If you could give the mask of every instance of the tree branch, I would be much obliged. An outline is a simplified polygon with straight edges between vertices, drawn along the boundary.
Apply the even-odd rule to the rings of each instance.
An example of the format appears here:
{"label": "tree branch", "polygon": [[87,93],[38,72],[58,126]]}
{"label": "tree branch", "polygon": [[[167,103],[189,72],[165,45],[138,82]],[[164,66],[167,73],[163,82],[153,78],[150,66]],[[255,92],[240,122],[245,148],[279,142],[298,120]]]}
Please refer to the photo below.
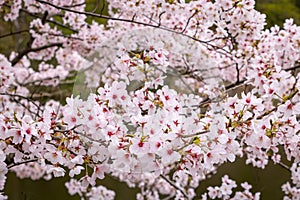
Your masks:
{"label": "tree branch", "polygon": [[191,19],[197,14],[198,14],[198,11],[195,11],[188,19],[186,24],[183,30],[182,31],[183,34],[186,30],[189,24]]}
{"label": "tree branch", "polygon": [[181,193],[182,193],[182,194],[186,199],[190,199],[189,198],[185,191],[182,191],[184,190],[180,188],[174,183],[162,174],[159,176],[167,182],[173,187]]}
{"label": "tree branch", "polygon": [[294,66],[290,68],[284,69],[286,71],[290,71],[295,70],[300,68],[300,65],[295,65],[297,66]]}
{"label": "tree branch", "polygon": [[241,85],[245,83],[246,79],[242,79],[244,80],[240,80],[236,82],[229,85],[225,86],[226,92],[228,90],[235,89],[235,88],[240,86]]}
{"label": "tree branch", "polygon": [[18,31],[5,34],[1,35],[0,34],[0,38],[4,38],[10,36],[23,33],[28,32],[30,31],[27,29],[26,30],[22,30]]}
{"label": "tree branch", "polygon": [[0,93],[0,95],[3,95],[13,97],[18,97],[22,99],[24,99],[30,102],[38,108],[39,107],[41,106],[37,105],[37,104],[34,100],[24,96],[16,94],[2,93]]}
{"label": "tree branch", "polygon": [[[36,52],[47,49],[47,48],[56,47],[61,47],[62,45],[62,43],[53,43],[51,44],[50,44],[43,46],[35,48],[31,48],[27,46],[24,50],[17,55],[11,62],[12,66],[16,65],[23,57],[24,56],[31,52]],[[28,45],[30,43],[29,41]]]}
{"label": "tree branch", "polygon": [[28,160],[17,163],[13,163],[7,166],[8,170],[9,169],[16,166],[24,164],[38,161],[38,159],[30,159],[32,160]]}

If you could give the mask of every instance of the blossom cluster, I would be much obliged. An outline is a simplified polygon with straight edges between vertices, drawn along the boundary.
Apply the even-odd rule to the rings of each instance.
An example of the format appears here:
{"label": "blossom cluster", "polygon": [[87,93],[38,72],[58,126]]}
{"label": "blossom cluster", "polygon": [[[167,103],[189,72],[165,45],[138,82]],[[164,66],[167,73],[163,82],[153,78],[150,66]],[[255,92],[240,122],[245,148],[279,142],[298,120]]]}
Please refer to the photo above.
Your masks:
{"label": "blossom cluster", "polygon": [[[109,175],[127,183],[131,187],[141,188],[136,199],[192,199],[198,197],[196,190],[202,181],[214,174],[223,163],[236,161],[237,157],[246,157],[246,164],[263,169],[272,161],[290,172],[292,178],[281,187],[286,199],[300,199],[300,127],[299,123],[300,109],[300,82],[298,72],[300,60],[300,27],[294,24],[292,19],[286,20],[282,29],[277,26],[264,30],[265,16],[254,9],[254,0],[179,1],[163,0],[108,0],[108,15],[96,10],[90,12],[82,0],[63,1],[37,0],[0,1],[0,8],[8,10],[4,15],[4,21],[14,21],[27,14],[34,18],[28,25],[29,40],[24,51],[11,52],[8,58],[0,53],[0,191],[4,190],[7,172],[11,171],[21,178],[42,179],[49,180],[56,177],[68,176],[71,180],[65,184],[70,195],[78,195],[83,199],[114,199],[116,193],[96,183]],[[251,193],[251,186],[246,182],[240,184],[244,191],[236,191],[237,183],[224,175],[220,187],[207,187],[208,192],[202,195],[201,199],[260,199],[260,193]],[[83,95],[60,96],[60,103],[57,97],[46,92],[49,88],[58,91],[65,82],[76,79],[82,79],[74,84],[74,93],[88,92]],[[91,22],[89,17],[108,19],[101,25],[95,20]],[[4,194],[0,192],[0,199],[7,199]],[[290,164],[283,164],[286,159]]]}
{"label": "blossom cluster", "polygon": [[[250,191],[252,187],[251,185],[250,185],[246,182],[242,183],[241,186],[244,190],[243,192],[239,191],[234,193],[233,190],[233,189],[237,187],[236,182],[230,179],[229,179],[228,175],[226,175],[222,177],[222,184],[219,188],[218,186],[214,187],[209,187],[207,188],[208,192],[203,194],[202,197],[202,199],[207,199],[208,197],[211,199],[217,199],[215,198],[224,199],[249,199],[255,200],[260,199],[260,193],[256,193],[253,195]],[[232,198],[231,196],[234,194],[234,195]]]}

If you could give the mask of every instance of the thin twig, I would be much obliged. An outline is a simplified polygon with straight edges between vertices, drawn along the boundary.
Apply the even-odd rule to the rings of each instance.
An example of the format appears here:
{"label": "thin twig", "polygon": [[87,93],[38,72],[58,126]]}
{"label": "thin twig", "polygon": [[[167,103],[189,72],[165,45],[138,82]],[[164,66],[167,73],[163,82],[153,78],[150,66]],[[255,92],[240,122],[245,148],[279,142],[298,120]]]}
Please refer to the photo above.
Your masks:
{"label": "thin twig", "polygon": [[22,30],[18,31],[5,34],[1,35],[0,34],[0,38],[2,38],[14,35],[24,33],[28,32],[27,33],[30,31],[27,29],[26,30]]}
{"label": "thin twig", "polygon": [[289,171],[290,171],[290,167],[285,164],[281,162],[278,163],[278,164],[285,169]]}
{"label": "thin twig", "polygon": [[0,95],[4,95],[12,97],[18,97],[24,99],[25,99],[30,102],[38,108],[39,107],[41,106],[37,105],[35,101],[34,100],[24,96],[16,94],[2,93],[0,93]]}
{"label": "thin twig", "polygon": [[170,184],[172,186],[177,190],[181,192],[179,193],[183,193],[182,194],[186,199],[190,199],[189,198],[185,191],[182,191],[184,190],[180,188],[174,183],[162,174],[161,173],[160,177]]}
{"label": "thin twig", "polygon": [[182,31],[183,34],[187,28],[189,24],[191,19],[199,12],[197,11],[195,11],[188,19],[186,24],[183,30]]}
{"label": "thin twig", "polygon": [[32,160],[28,160],[17,163],[14,163],[6,167],[9,169],[16,166],[29,163],[38,161],[38,159],[30,159]]}
{"label": "thin twig", "polygon": [[83,6],[86,2],[82,2],[84,3],[81,3],[73,5],[64,5],[64,7],[72,8],[77,7]]}
{"label": "thin twig", "polygon": [[205,131],[198,132],[193,134],[183,135],[180,136],[183,138],[188,138],[200,135],[202,135],[209,132],[209,130],[205,130]]}

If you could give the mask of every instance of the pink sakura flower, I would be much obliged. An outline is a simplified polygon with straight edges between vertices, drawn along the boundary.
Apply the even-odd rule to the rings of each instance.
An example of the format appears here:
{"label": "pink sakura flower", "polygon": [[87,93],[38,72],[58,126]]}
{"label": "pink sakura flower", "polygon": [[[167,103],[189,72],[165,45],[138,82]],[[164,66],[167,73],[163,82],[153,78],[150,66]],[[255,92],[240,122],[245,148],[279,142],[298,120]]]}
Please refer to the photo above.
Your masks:
{"label": "pink sakura flower", "polygon": [[63,18],[64,24],[68,24],[75,29],[80,30],[83,25],[84,27],[86,16],[84,15],[82,15],[70,12],[66,12]]}
{"label": "pink sakura flower", "polygon": [[66,188],[68,189],[68,193],[71,195],[74,195],[78,193],[81,196],[82,195],[81,184],[78,180],[74,179],[69,180],[71,181],[65,183]]}
{"label": "pink sakura flower", "polygon": [[79,181],[80,181],[82,190],[86,191],[86,190],[91,183],[92,183],[91,178],[89,175],[84,175],[86,176],[81,177]]}
{"label": "pink sakura flower", "polygon": [[4,162],[6,158],[6,154],[1,150],[0,151],[0,162]]}
{"label": "pink sakura flower", "polygon": [[164,145],[161,149],[161,150],[156,153],[161,157],[161,161],[164,166],[169,165],[167,164],[171,164],[180,160],[181,159],[181,155],[176,151],[173,148],[172,144],[169,143],[165,144]]}
{"label": "pink sakura flower", "polygon": [[81,111],[83,107],[84,107],[83,102],[78,96],[75,98],[74,99],[72,95],[71,97],[66,99],[67,104],[64,108],[63,112],[64,116],[63,120],[68,124],[68,127],[72,128],[75,126],[80,124],[80,120],[83,119],[83,112]]}
{"label": "pink sakura flower", "polygon": [[226,155],[227,155],[226,149],[224,149],[223,145],[216,145],[210,148],[212,149],[208,151],[204,156],[204,161],[205,165],[210,166],[211,166],[216,163],[220,162],[226,159]]}
{"label": "pink sakura flower", "polygon": [[159,85],[160,86],[163,86],[164,80],[166,77],[167,76],[160,76],[154,80],[150,82],[146,82],[145,85],[146,88],[152,88],[157,89]]}
{"label": "pink sakura flower", "polygon": [[220,197],[220,192],[219,187],[211,187],[211,186],[207,188],[208,192],[208,196],[212,199],[214,199],[218,197],[219,199]]}
{"label": "pink sakura flower", "polygon": [[156,109],[154,108],[156,107],[152,101],[148,100],[146,100],[143,104],[141,108],[144,110],[146,110],[150,116],[151,115],[154,114]]}
{"label": "pink sakura flower", "polygon": [[164,106],[168,106],[166,107],[168,108],[172,107],[173,109],[177,104],[178,106],[177,96],[177,92],[175,90],[169,89],[169,87],[168,86],[164,86],[162,89],[157,91],[157,95],[158,94],[160,99],[163,103]]}
{"label": "pink sakura flower", "polygon": [[23,120],[22,118],[21,135],[22,135],[26,136],[25,137],[25,141],[29,144],[32,137],[33,136],[34,136],[38,137],[37,130],[34,124],[34,122],[30,116],[24,116]]}
{"label": "pink sakura flower", "polygon": [[256,112],[260,112],[264,110],[264,107],[262,103],[262,99],[257,98],[257,97],[250,92],[246,94],[242,93],[242,98],[245,104],[249,106],[249,109],[253,110],[253,112],[258,113]]}
{"label": "pink sakura flower", "polygon": [[291,176],[291,177],[293,184],[297,185],[298,187],[300,184],[300,163],[295,162],[291,165],[293,166],[290,168],[292,173]]}
{"label": "pink sakura flower", "polygon": [[10,128],[7,132],[7,136],[11,136],[13,137],[12,142],[15,144],[19,144],[23,142],[24,136],[24,132],[21,132],[21,130],[13,128],[11,130]]}
{"label": "pink sakura flower", "polygon": [[150,146],[149,142],[147,141],[145,141],[139,138],[133,138],[131,141],[132,144],[130,145],[129,150],[132,153],[137,155],[141,154],[145,154],[149,152]]}
{"label": "pink sakura flower", "polygon": [[97,143],[93,143],[89,149],[88,150],[88,155],[91,156],[92,156],[93,161],[96,162],[103,162],[106,158],[108,154],[108,150],[103,146],[99,146],[99,144]]}
{"label": "pink sakura flower", "polygon": [[131,154],[126,151],[122,149],[117,149],[117,150],[113,147],[110,146],[109,149],[112,155],[111,156],[111,160],[113,161],[111,165],[111,168],[117,169],[122,172],[128,173],[132,171],[134,165],[136,165],[136,159],[134,159],[131,155]]}
{"label": "pink sakura flower", "polygon": [[244,189],[249,191],[249,189],[250,191],[252,187],[249,183],[245,182],[240,185],[244,188]]}
{"label": "pink sakura flower", "polygon": [[280,89],[280,83],[276,80],[272,80],[271,82],[270,80],[268,84],[264,84],[263,87],[265,92],[264,97],[272,96],[272,95],[277,93]]}
{"label": "pink sakura flower", "polygon": [[100,199],[111,200],[115,199],[115,192],[110,190],[109,190],[103,186],[101,184],[100,186],[94,187],[86,194],[88,198],[88,199],[93,200],[98,200],[100,197]]}
{"label": "pink sakura flower", "polygon": [[116,64],[115,62],[116,68],[120,70],[120,74],[128,74],[130,67],[132,64],[132,60],[126,52],[124,50],[124,52],[119,59],[118,58]]}
{"label": "pink sakura flower", "polygon": [[10,9],[10,12],[9,12],[5,15],[4,16],[5,21],[12,21],[16,19],[19,15],[19,11],[22,7],[22,1],[20,0],[15,0],[13,3],[13,4]]}
{"label": "pink sakura flower", "polygon": [[74,177],[75,175],[79,175],[80,174],[83,169],[84,171],[84,167],[80,166],[75,166],[74,168],[70,169],[69,174],[70,177]]}
{"label": "pink sakura flower", "polygon": [[259,148],[269,148],[271,144],[271,140],[270,139],[266,134],[269,128],[270,129],[271,127],[270,120],[268,117],[267,119],[255,121],[252,124],[254,132],[247,135],[246,142],[248,145],[255,146]]}
{"label": "pink sakura flower", "polygon": [[133,173],[138,173],[153,172],[157,171],[156,172],[160,173],[161,169],[161,168],[157,160],[156,159],[156,155],[153,153],[147,153],[145,154],[139,154],[137,157],[137,163],[134,167],[134,169]]}
{"label": "pink sakura flower", "polygon": [[86,124],[85,124],[88,130],[88,133],[91,134],[91,137],[96,140],[102,140],[106,137],[105,136],[103,133],[108,122],[104,119],[101,118],[103,117],[101,114],[101,117],[90,115],[89,115],[87,120]]}
{"label": "pink sakura flower", "polygon": [[227,136],[224,132],[223,134],[220,134],[217,139],[220,144],[226,144],[229,140],[228,134]]}
{"label": "pink sakura flower", "polygon": [[106,132],[104,132],[106,140],[109,140],[113,137],[117,135],[118,127],[116,127],[112,125],[109,124],[104,130]]}
{"label": "pink sakura flower", "polygon": [[286,196],[285,195],[284,200],[292,200],[290,199],[294,200],[299,199],[300,195],[300,191],[299,188],[295,187],[297,186],[293,186],[288,182],[283,185],[282,186],[282,191],[284,192]]}
{"label": "pink sakura flower", "polygon": [[47,174],[49,174],[53,173],[54,177],[63,177],[65,175],[65,171],[64,169],[60,167],[57,167],[49,165],[47,167]]}
{"label": "pink sakura flower", "polygon": [[63,155],[62,157],[62,152],[60,151],[55,147],[49,144],[50,145],[46,145],[47,152],[44,154],[44,158],[54,164],[58,164],[57,163],[63,164],[64,160]]}
{"label": "pink sakura flower", "polygon": [[282,113],[283,113],[283,119],[286,120],[290,117],[294,115],[296,115],[300,114],[300,103],[295,103],[297,104],[292,103],[289,99],[288,101],[278,107],[278,111]]}
{"label": "pink sakura flower", "polygon": [[243,155],[242,149],[239,142],[235,140],[234,140],[231,136],[226,144],[226,148],[225,146],[226,152],[227,152],[226,157],[230,162],[234,162],[236,157],[236,155]]}
{"label": "pink sakura flower", "polygon": [[159,151],[162,147],[163,146],[164,138],[163,140],[160,136],[159,138],[159,135],[156,135],[149,138],[149,153],[155,153]]}
{"label": "pink sakura flower", "polygon": [[126,105],[129,101],[129,97],[127,93],[126,87],[127,87],[125,82],[118,82],[114,81],[112,85],[109,93],[107,93],[106,97],[109,102],[108,105],[111,107],[115,106],[117,104],[122,105]]}
{"label": "pink sakura flower", "polygon": [[271,141],[269,137],[268,137],[263,133],[252,133],[249,137],[245,142],[246,142],[246,144],[260,148],[269,148],[271,144]]}
{"label": "pink sakura flower", "polygon": [[74,157],[70,160],[72,164],[77,164],[82,165],[84,163],[83,156],[79,155],[78,155]]}
{"label": "pink sakura flower", "polygon": [[79,120],[80,120],[78,116],[75,113],[71,112],[65,112],[64,117],[64,119],[63,117],[65,123],[67,123],[68,127],[70,127],[71,128],[77,126],[75,125],[79,125]]}
{"label": "pink sakura flower", "polygon": [[105,172],[109,171],[108,170],[108,167],[104,165],[95,165],[94,167],[94,171],[91,177],[91,181],[90,181],[93,186],[93,182],[95,184],[97,179],[103,179],[105,176]]}
{"label": "pink sakura flower", "polygon": [[0,139],[5,140],[7,136],[8,129],[4,121],[5,121],[5,117],[2,115],[0,115]]}
{"label": "pink sakura flower", "polygon": [[[165,66],[169,65],[168,58],[169,53],[165,50],[161,49],[157,50],[151,50],[148,54],[153,60],[152,59],[153,64],[158,65]],[[164,68],[163,71],[165,71]]]}
{"label": "pink sakura flower", "polygon": [[223,196],[224,194],[224,196],[231,195],[232,193],[232,189],[236,187],[237,187],[236,182],[230,179],[229,179],[228,175],[224,175],[222,178],[222,184],[220,188],[220,190]]}
{"label": "pink sakura flower", "polygon": [[[9,198],[7,196],[2,194],[2,191],[0,194],[0,199],[3,200],[7,200]],[[4,181],[3,180],[3,182],[4,182]]]}
{"label": "pink sakura flower", "polygon": [[[2,192],[4,189],[5,183],[7,178],[5,174],[8,172],[2,173],[1,172],[3,172],[0,167],[0,189]],[[0,199],[3,200],[7,199],[7,196],[3,196],[0,192]],[[1,163],[0,166],[1,168]]]}

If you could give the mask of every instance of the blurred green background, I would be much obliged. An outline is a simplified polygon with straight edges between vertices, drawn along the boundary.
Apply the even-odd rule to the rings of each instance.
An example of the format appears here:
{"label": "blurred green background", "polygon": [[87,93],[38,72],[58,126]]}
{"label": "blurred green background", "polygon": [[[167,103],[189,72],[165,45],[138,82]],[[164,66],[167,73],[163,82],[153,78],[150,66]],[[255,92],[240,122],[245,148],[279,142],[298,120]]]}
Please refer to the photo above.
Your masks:
{"label": "blurred green background", "polygon": [[[197,199],[200,199],[202,193],[203,194],[208,186],[215,186],[221,184],[221,177],[227,174],[232,179],[236,181],[238,185],[246,181],[251,184],[254,188],[250,191],[261,192],[261,200],[276,200],[282,199],[283,195],[281,189],[281,185],[288,181],[290,176],[288,171],[278,165],[274,165],[271,163],[267,166],[265,170],[258,169],[248,165],[245,165],[245,159],[239,159],[234,163],[227,163],[221,166],[216,174],[210,178],[202,182],[197,190]],[[69,196],[65,187],[64,183],[69,179],[65,178],[59,178],[48,181],[41,180],[37,181],[33,181],[29,179],[19,180],[13,173],[9,173],[5,192],[9,195],[10,199],[17,200],[78,200],[81,198],[74,196]],[[135,194],[139,190],[128,188],[126,184],[119,182],[112,178],[108,177],[100,182],[108,188],[116,191],[116,200],[131,200],[135,199]],[[239,186],[238,189],[242,189]]]}
{"label": "blurred green background", "polygon": [[263,13],[267,14],[267,28],[268,28],[276,24],[280,26],[282,26],[282,25],[285,20],[286,19],[293,18],[295,23],[299,25],[300,25],[300,0],[257,0],[256,3],[256,9]]}
{"label": "blurred green background", "polygon": [[[267,166],[266,170],[257,169],[244,164],[246,159],[242,158],[237,161],[238,162],[224,164],[213,177],[201,183],[197,191],[198,195],[202,194],[208,186],[220,185],[222,175],[227,174],[239,184],[246,181],[253,185],[253,191],[260,191],[262,194],[261,199],[266,200],[271,200],[282,199],[283,195],[280,188],[282,184],[289,180],[289,172],[281,167],[277,165],[276,166],[271,163]],[[69,179],[65,178],[60,178],[49,181],[40,180],[38,181],[33,181],[28,179],[20,180],[12,173],[9,173],[5,189],[5,193],[9,195],[9,199],[18,200],[51,200],[55,199],[60,200],[68,200],[79,199],[79,197],[69,196],[65,187],[64,183]],[[275,24],[282,26],[285,18],[294,18],[296,24],[300,25],[300,0],[258,0],[256,6],[257,9],[267,15],[267,27],[271,27]],[[0,13],[0,52],[8,56],[11,51],[16,51],[22,49],[25,45],[29,38],[28,34],[24,33],[11,37],[1,37],[4,34],[25,28],[32,19],[31,17],[21,17],[18,19],[18,23],[6,22],[3,21],[3,13]],[[116,199],[135,199],[135,194],[138,190],[129,188],[124,184],[112,178],[108,177],[104,180],[100,182],[108,188],[115,190],[117,194]],[[95,7],[97,0],[88,0],[88,5],[87,10],[91,10]],[[69,90],[70,85],[61,86],[61,88],[66,95],[70,94]],[[100,5],[97,12],[100,12],[102,5]],[[64,30],[67,35],[69,30]],[[106,22],[103,20],[97,20],[100,22]]]}

